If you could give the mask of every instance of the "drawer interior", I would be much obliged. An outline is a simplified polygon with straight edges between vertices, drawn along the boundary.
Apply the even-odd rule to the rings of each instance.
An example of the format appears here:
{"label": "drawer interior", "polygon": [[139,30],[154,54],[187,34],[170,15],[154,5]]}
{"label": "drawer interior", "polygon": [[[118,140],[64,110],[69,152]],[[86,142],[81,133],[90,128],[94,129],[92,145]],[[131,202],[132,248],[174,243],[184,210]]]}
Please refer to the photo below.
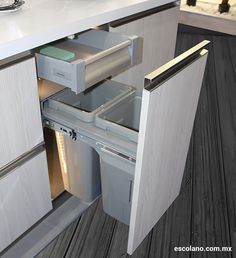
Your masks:
{"label": "drawer interior", "polygon": [[55,44],[54,43],[54,47],[72,52],[75,55],[73,59],[72,59],[67,62],[72,62],[78,59],[87,59],[97,54],[102,51],[104,50],[96,48],[95,47],[89,46],[79,43],[79,41],[77,40],[65,40],[67,41],[62,41]]}
{"label": "drawer interior", "polygon": [[74,92],[67,88],[53,95],[51,98],[47,99],[43,105],[63,112],[73,116],[82,121],[87,122],[93,122],[95,114],[111,104],[111,103],[115,102],[129,93],[134,91],[133,87],[112,81],[108,80],[97,84],[82,92],[76,95]]}
{"label": "drawer interior", "polygon": [[131,88],[125,85],[118,83],[117,83],[110,81],[105,81],[107,82],[100,83],[79,94],[75,94],[75,93],[68,89],[62,92],[61,92],[52,98],[52,99],[73,107],[87,112],[92,112],[98,108],[105,105],[108,102],[121,95],[124,93],[128,92]]}
{"label": "drawer interior", "polygon": [[69,39],[61,41],[53,45],[55,47],[72,52],[74,53],[75,57],[68,62],[72,62],[78,59],[82,59],[86,61],[87,60],[95,56],[105,50],[107,50],[116,46],[122,44],[123,47],[131,45],[131,40],[129,40],[129,37],[122,35],[99,30],[92,30],[81,34],[75,39]]}
{"label": "drawer interior", "polygon": [[100,128],[104,129],[104,130],[112,132],[119,136],[128,138],[132,141],[137,142],[138,140],[138,136],[140,120],[141,106],[142,100],[142,96],[141,92],[136,91],[126,95],[126,96],[109,106],[103,110],[97,113],[95,120],[95,125]]}
{"label": "drawer interior", "polygon": [[100,114],[99,113],[99,117],[105,120],[110,121],[114,123],[128,128],[138,132],[139,130],[140,115],[141,109],[141,96],[137,95],[132,96],[132,97],[120,102],[116,105],[111,108],[109,108],[105,111]]}

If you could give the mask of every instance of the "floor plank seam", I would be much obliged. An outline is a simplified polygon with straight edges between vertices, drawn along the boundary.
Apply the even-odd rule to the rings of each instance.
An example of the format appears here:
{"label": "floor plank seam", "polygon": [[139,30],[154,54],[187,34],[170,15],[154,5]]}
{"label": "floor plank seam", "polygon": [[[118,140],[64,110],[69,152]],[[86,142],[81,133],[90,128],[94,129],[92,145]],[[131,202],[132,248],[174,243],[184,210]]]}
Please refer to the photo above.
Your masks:
{"label": "floor plank seam", "polygon": [[77,221],[76,226],[71,236],[71,238],[66,249],[64,253],[63,258],[66,258],[66,256],[70,247],[70,246],[72,242],[72,240],[76,232],[76,230],[81,220],[81,216],[82,217],[81,215],[78,219],[78,223]]}
{"label": "floor plank seam", "polygon": [[[190,188],[191,186],[191,194],[190,211],[191,211],[190,216],[190,233],[189,231],[190,237],[189,236],[190,241],[190,246],[192,243],[192,234],[193,236],[192,232],[193,228],[192,229],[193,217],[193,175],[192,175],[194,171],[195,167],[194,149],[194,141],[192,141],[192,150],[191,148],[192,156],[191,154],[192,160],[192,169],[190,173],[191,175]],[[192,139],[194,139],[195,133],[194,129],[193,131],[192,135]],[[189,256],[189,258],[193,257],[192,256],[190,251]]]}
{"label": "floor plank seam", "polygon": [[153,228],[149,234],[150,234],[150,239],[148,245],[147,253],[147,257],[149,257],[150,256],[151,246],[152,241],[153,237],[153,230],[154,230]]}
{"label": "floor plank seam", "polygon": [[[223,135],[222,128],[220,114],[219,94],[217,84],[218,86],[218,83],[216,79],[215,92],[216,92],[217,110],[216,114],[217,116],[217,121],[219,125],[219,133],[220,145],[218,149],[219,150],[222,162],[223,175],[224,185],[225,186],[224,189],[226,201],[227,220],[228,227],[229,231],[229,238],[230,244],[232,247],[232,240],[230,232],[230,214],[228,205],[228,201],[227,184],[226,173],[224,157],[223,142],[222,142],[223,140],[222,133]],[[214,69],[216,72],[215,68],[216,64],[216,60],[215,60],[214,65]],[[233,257],[231,253],[230,252],[230,256]],[[215,71],[215,75],[216,77],[216,73]]]}
{"label": "floor plank seam", "polygon": [[108,258],[109,256],[110,249],[111,247],[112,241],[114,238],[114,233],[118,223],[119,223],[119,222],[115,220],[114,222],[114,226],[112,228],[112,232],[110,240],[107,247],[105,251],[104,258]]}
{"label": "floor plank seam", "polygon": [[[229,235],[228,235],[230,243],[230,246],[232,246],[232,240],[230,232],[230,217],[229,206],[227,205],[228,203],[228,195],[227,191],[226,174],[224,158],[223,148],[222,137],[221,126],[219,126],[220,136],[220,142],[221,148],[219,148],[222,161],[223,177],[223,183],[225,187],[224,186],[225,199],[226,203],[227,219],[227,223],[229,231]],[[233,257],[231,253],[230,255],[232,257]],[[219,111],[218,114],[219,116]],[[219,120],[219,117],[218,118]]]}

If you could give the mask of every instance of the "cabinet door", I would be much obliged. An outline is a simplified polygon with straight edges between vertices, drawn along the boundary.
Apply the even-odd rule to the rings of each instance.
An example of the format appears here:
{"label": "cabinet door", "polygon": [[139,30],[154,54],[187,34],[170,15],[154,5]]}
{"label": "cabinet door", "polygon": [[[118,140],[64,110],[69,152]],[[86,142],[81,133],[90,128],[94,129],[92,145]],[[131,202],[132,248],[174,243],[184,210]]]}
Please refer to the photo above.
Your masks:
{"label": "cabinet door", "polygon": [[138,143],[131,213],[130,225],[128,243],[128,253],[132,254],[133,252],[176,198],[179,193],[188,150],[192,130],[200,91],[207,57],[207,51],[203,48],[209,41],[204,41],[196,46],[150,74],[145,79],[146,85],[143,91],[141,114]]}
{"label": "cabinet door", "polygon": [[34,58],[31,58],[5,68],[0,68],[0,115],[1,119],[0,140],[1,145],[0,156],[0,168],[4,166],[24,153],[31,149],[38,144],[43,141],[43,136],[41,122],[41,117],[38,97],[36,69]]}
{"label": "cabinet door", "polygon": [[45,150],[22,165],[11,171],[3,177],[0,177],[0,233],[0,252],[17,238],[42,217],[52,208],[51,201],[47,165]]}
{"label": "cabinet door", "polygon": [[[116,81],[130,85],[134,86],[138,89],[142,90],[143,84],[143,79],[145,75],[151,72],[158,67],[171,60],[174,56],[175,46],[177,31],[178,22],[179,6],[169,8],[165,9],[163,7],[157,8],[156,13],[148,15],[143,13],[148,16],[141,17],[138,15],[137,19],[133,20],[135,17],[130,16],[130,20],[123,20],[112,23],[110,27],[110,31],[120,33],[126,35],[137,35],[143,38],[143,58],[142,63],[133,67],[119,75],[113,78]],[[123,24],[121,23],[126,22]]]}

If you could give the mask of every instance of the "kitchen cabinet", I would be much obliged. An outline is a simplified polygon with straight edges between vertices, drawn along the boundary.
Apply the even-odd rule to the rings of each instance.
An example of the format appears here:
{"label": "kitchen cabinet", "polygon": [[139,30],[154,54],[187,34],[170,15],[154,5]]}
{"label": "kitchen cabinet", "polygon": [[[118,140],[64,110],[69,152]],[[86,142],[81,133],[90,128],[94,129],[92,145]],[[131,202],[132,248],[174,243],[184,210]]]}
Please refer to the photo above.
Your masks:
{"label": "kitchen cabinet", "polygon": [[20,59],[4,63],[0,68],[0,103],[1,125],[0,136],[1,148],[0,152],[1,156],[0,161],[0,227],[0,252],[42,217],[52,208],[50,193],[47,163],[45,152],[43,145],[43,138],[41,116],[38,95],[36,69],[34,58],[23,57]]}
{"label": "kitchen cabinet", "polygon": [[115,77],[114,80],[133,86],[140,90],[143,88],[143,79],[146,75],[167,62],[174,57],[178,21],[179,11],[179,7],[175,4],[168,4],[143,13],[138,14],[110,23],[109,31],[115,32],[127,35],[137,35],[143,38],[143,56],[142,63],[127,70]]}
{"label": "kitchen cabinet", "polygon": [[[123,194],[129,197],[130,218],[129,225],[128,253],[131,254],[174,200],[178,194],[181,182],[203,74],[207,53],[204,49],[206,42],[201,44],[179,57],[164,65],[168,61],[173,58],[176,38],[179,8],[174,2],[143,13],[110,23],[109,31],[124,34],[141,36],[144,40],[143,49],[143,62],[135,67],[129,67],[140,62],[139,57],[132,59],[133,55],[130,47],[122,51],[123,57],[120,64],[116,64],[117,56],[112,57],[114,66],[110,67],[107,58],[91,66],[88,73],[91,78],[86,78],[85,66],[99,60],[103,54],[89,60],[85,60],[86,65],[80,66],[80,70],[73,66],[76,75],[85,75],[81,87],[77,89],[77,77],[73,78],[75,82],[71,88],[78,92],[101,80],[114,75],[122,70],[130,68],[114,78],[121,82],[131,85],[142,92],[140,126],[137,132],[137,142],[127,141],[126,137],[120,137],[113,133],[94,126],[94,121],[87,123],[79,121],[77,116],[67,112],[72,109],[61,110],[47,104],[47,99],[42,106],[42,110],[45,126],[65,134],[75,140],[81,140],[99,152],[101,150],[115,159],[129,163],[128,168],[132,170],[132,183],[126,185],[131,189]],[[1,92],[0,101],[2,127],[0,135],[1,148],[0,173],[0,197],[2,201],[1,230],[7,237],[1,240],[1,248],[5,247],[51,209],[51,206],[45,152],[33,156],[29,154],[42,146],[43,138],[37,90],[36,71],[33,57],[16,63],[12,63],[0,67],[0,88]],[[127,1],[112,3],[104,2],[95,9],[90,7],[91,3],[84,9],[79,7],[82,1],[74,2],[68,8],[64,8],[63,0],[60,6],[59,21],[55,26],[55,18],[50,10],[46,16],[47,26],[41,25],[32,28],[25,28],[19,14],[17,21],[12,17],[11,25],[8,33],[1,42],[1,46],[6,50],[6,54],[1,51],[1,59],[12,55],[50,42],[110,21],[164,4],[167,1],[138,1],[127,5]],[[61,82],[61,78],[71,79],[70,69],[64,74],[54,69],[55,75],[60,77],[57,83]],[[45,12],[45,6],[37,5],[37,10]],[[19,33],[12,33],[11,27],[16,27]],[[26,10],[31,18],[36,13]],[[84,11],[91,10],[89,18]],[[9,20],[5,18],[3,24],[9,24]],[[127,169],[126,165],[120,167],[120,169]],[[82,61],[78,58],[75,65]],[[55,61],[65,67],[59,60]],[[146,77],[144,82],[144,78],[148,73],[152,73]],[[20,213],[19,218],[14,215]],[[31,159],[25,159],[29,155]],[[28,219],[33,213],[32,218]]]}

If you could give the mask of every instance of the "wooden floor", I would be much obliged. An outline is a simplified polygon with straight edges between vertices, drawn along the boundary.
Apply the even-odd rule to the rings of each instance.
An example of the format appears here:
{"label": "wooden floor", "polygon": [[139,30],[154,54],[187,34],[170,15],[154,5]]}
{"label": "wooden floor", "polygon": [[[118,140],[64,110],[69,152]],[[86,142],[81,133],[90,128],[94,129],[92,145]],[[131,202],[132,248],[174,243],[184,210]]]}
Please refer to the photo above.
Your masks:
{"label": "wooden floor", "polygon": [[[207,31],[186,29],[182,26],[179,31],[178,35],[176,55],[181,53],[200,41],[207,38],[212,42],[209,48],[209,56],[203,85],[190,146],[180,195],[132,256],[137,258],[148,257],[158,258],[177,257],[236,257],[236,37],[230,36],[215,35]],[[126,252],[128,233],[128,227],[111,218],[102,211],[101,199],[95,203],[79,218],[62,233],[36,257],[57,257],[73,257],[92,258],[109,257],[113,258],[120,257],[128,257]],[[233,246],[233,252],[174,252],[174,246],[217,246],[222,247]]]}

